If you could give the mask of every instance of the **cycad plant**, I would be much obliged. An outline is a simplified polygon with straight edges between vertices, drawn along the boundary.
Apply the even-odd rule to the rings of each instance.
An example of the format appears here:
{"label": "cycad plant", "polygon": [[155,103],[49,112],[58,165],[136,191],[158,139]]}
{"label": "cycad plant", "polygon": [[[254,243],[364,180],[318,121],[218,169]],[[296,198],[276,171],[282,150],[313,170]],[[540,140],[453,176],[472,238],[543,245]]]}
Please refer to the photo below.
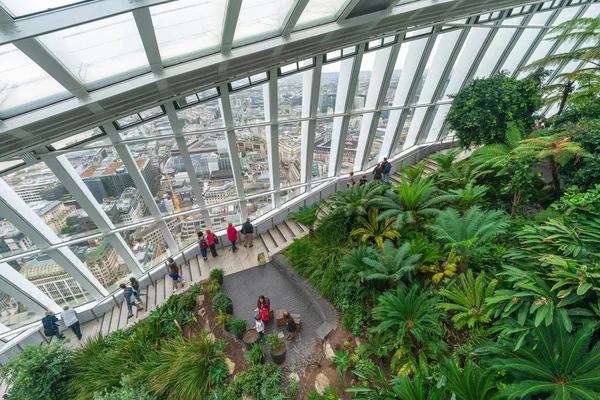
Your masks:
{"label": "cycad plant", "polygon": [[367,218],[362,217],[358,217],[357,221],[360,227],[353,230],[350,234],[353,237],[359,237],[362,242],[372,241],[381,248],[383,248],[385,239],[392,239],[392,240],[400,238],[400,233],[394,229],[395,223],[395,217],[390,217],[382,219],[378,218],[379,214],[377,210],[371,210],[368,214]]}
{"label": "cycad plant", "polygon": [[451,392],[456,400],[490,400],[495,398],[495,386],[493,382],[493,373],[486,369],[478,368],[472,360],[467,361],[463,369],[459,368],[455,361],[448,359],[444,364],[441,373],[447,378],[446,389]]}
{"label": "cycad plant", "polygon": [[378,253],[376,249],[365,244],[361,243],[352,249],[344,258],[340,264],[340,268],[343,273],[343,279],[347,282],[351,282],[356,289],[357,296],[362,300],[366,299],[370,293],[370,289],[369,283],[365,280],[372,268],[364,261],[367,259],[375,259],[378,257]]}
{"label": "cycad plant", "polygon": [[290,212],[287,217],[294,220],[309,229],[309,233],[313,234],[315,224],[317,220],[317,214],[319,210],[319,203],[314,203],[309,207],[302,205],[298,211]]}
{"label": "cycad plant", "polygon": [[445,171],[449,170],[452,166],[456,158],[463,150],[459,148],[451,149],[445,153],[437,153],[428,157],[430,159],[437,163],[439,167],[438,171]]}
{"label": "cycad plant", "polygon": [[472,207],[462,215],[457,210],[450,208],[446,209],[439,214],[435,222],[426,226],[438,240],[457,251],[461,259],[460,267],[465,271],[470,258],[475,255],[480,255],[486,252],[488,246],[496,236],[504,234],[509,225],[508,219],[501,210],[489,211],[485,211],[478,207]]}
{"label": "cycad plant", "polygon": [[586,321],[581,328],[573,334],[569,334],[563,325],[560,319],[555,319],[551,326],[540,326],[534,329],[529,341],[517,351],[513,351],[514,345],[510,339],[493,349],[502,356],[490,361],[493,368],[506,371],[513,377],[513,383],[499,393],[503,399],[529,399],[548,398],[564,400],[571,400],[596,399],[600,398],[600,343],[594,343],[593,336],[598,327],[598,322]]}
{"label": "cycad plant", "polygon": [[366,215],[368,211],[368,202],[375,196],[385,191],[386,185],[379,185],[375,182],[372,182],[366,185],[355,185],[344,191],[338,191],[327,200],[327,205],[331,211],[331,214],[341,214],[348,218],[354,218]]}
{"label": "cycad plant", "polygon": [[465,210],[472,206],[478,205],[482,203],[483,199],[489,188],[487,185],[475,185],[470,181],[464,188],[454,189],[449,189],[449,194],[455,196],[456,198],[454,201],[459,209],[464,211]]}
{"label": "cycad plant", "polygon": [[393,284],[399,282],[402,278],[407,277],[410,282],[412,273],[416,269],[416,264],[420,257],[420,254],[408,255],[410,248],[410,244],[406,243],[397,249],[391,241],[386,241],[383,250],[380,255],[379,253],[377,258],[364,258],[363,262],[371,268],[366,274],[365,279],[369,282],[375,282],[379,288],[384,284]]}
{"label": "cycad plant", "polygon": [[490,317],[494,310],[494,306],[486,303],[486,299],[492,296],[498,281],[494,279],[488,281],[484,272],[480,273],[475,279],[472,270],[468,270],[466,274],[460,274],[459,281],[447,289],[440,289],[439,294],[451,302],[442,302],[437,306],[445,310],[454,312],[452,319],[456,328],[459,329],[465,326],[472,328],[479,324],[483,324],[490,321]]}

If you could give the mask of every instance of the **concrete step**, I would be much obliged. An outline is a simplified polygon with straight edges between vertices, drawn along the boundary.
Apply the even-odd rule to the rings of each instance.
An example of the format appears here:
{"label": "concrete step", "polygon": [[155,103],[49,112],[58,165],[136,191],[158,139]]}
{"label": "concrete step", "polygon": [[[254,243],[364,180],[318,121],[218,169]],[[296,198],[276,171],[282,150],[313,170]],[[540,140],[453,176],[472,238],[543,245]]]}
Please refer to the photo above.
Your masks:
{"label": "concrete step", "polygon": [[295,221],[289,219],[284,221],[284,223],[290,230],[294,235],[297,238],[302,237],[304,233],[303,231]]}
{"label": "concrete step", "polygon": [[278,246],[277,245],[274,241],[269,232],[265,232],[259,236],[265,248],[269,254],[274,254],[274,253]]}
{"label": "concrete step", "polygon": [[271,237],[278,247],[279,247],[285,244],[286,240],[284,236],[276,229],[269,229],[268,232],[271,236]]}
{"label": "concrete step", "polygon": [[292,242],[295,236],[294,234],[289,227],[285,222],[283,222],[276,227],[284,237],[287,243],[288,242]]}

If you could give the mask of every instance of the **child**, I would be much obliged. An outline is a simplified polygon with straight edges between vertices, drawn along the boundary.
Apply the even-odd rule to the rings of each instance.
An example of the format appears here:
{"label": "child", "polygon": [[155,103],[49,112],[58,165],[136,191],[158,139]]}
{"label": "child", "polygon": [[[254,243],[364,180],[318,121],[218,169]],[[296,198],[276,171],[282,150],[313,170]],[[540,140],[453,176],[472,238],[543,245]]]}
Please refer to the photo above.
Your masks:
{"label": "child", "polygon": [[286,324],[288,333],[286,337],[287,341],[292,339],[294,335],[293,334],[296,330],[296,323],[289,313],[286,310],[283,314],[283,317]]}
{"label": "child", "polygon": [[362,186],[368,183],[368,181],[366,175],[362,175],[361,179],[359,181],[359,186]]}
{"label": "child", "polygon": [[255,318],[255,330],[258,332],[259,336],[259,342],[263,342],[264,340],[264,333],[265,327],[260,315],[257,315]]}

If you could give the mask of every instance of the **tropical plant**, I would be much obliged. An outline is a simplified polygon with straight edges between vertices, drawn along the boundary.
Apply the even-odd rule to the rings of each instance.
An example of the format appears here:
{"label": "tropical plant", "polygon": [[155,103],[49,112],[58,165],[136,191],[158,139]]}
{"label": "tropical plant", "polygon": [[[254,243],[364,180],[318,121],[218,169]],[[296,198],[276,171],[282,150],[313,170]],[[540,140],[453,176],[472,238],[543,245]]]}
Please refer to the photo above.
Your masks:
{"label": "tropical plant", "polygon": [[371,382],[370,386],[351,387],[347,392],[355,393],[353,398],[359,400],[390,400],[394,399],[411,400],[447,400],[446,391],[443,386],[438,387],[423,377],[422,373],[416,373],[413,378],[406,376],[399,376],[389,379],[383,372],[379,366],[367,373],[354,372],[362,382]]}
{"label": "tropical plant", "polygon": [[254,343],[251,348],[248,352],[246,356],[247,361],[252,365],[257,364],[262,364],[264,361],[264,352],[263,348],[260,344]]}
{"label": "tropical plant", "polygon": [[232,320],[232,316],[226,312],[221,310],[219,310],[215,318],[215,323],[219,326],[224,329],[230,324]]}
{"label": "tropical plant", "polygon": [[209,279],[205,284],[205,285],[211,296],[212,298],[216,295],[221,292],[221,286],[217,280],[215,279]]}
{"label": "tropical plant", "polygon": [[247,321],[243,319],[235,319],[231,321],[230,326],[230,331],[234,336],[238,337],[238,338],[242,336],[246,330],[247,325]]}
{"label": "tropical plant", "polygon": [[287,217],[294,220],[307,228],[311,234],[314,232],[314,227],[317,220],[317,216],[319,209],[319,203],[314,203],[309,207],[304,205],[300,207],[298,211],[290,212]]}
{"label": "tropical plant", "polygon": [[400,233],[394,229],[395,217],[390,217],[382,220],[378,218],[379,215],[377,210],[370,210],[367,218],[360,216],[357,220],[360,227],[353,230],[350,234],[353,237],[359,236],[363,243],[372,240],[378,247],[383,248],[384,240],[387,239],[397,239],[400,237]]}
{"label": "tropical plant", "polygon": [[464,188],[456,189],[450,189],[448,193],[457,197],[454,201],[459,210],[463,211],[467,209],[472,206],[479,205],[483,202],[484,197],[489,188],[488,186],[484,185],[475,185],[470,181]]}
{"label": "tropical plant", "polygon": [[424,159],[413,166],[405,162],[402,162],[399,168],[401,181],[410,184],[423,179],[427,180],[431,180],[431,177],[423,175],[427,164],[427,163]]}
{"label": "tropical plant", "polygon": [[455,163],[448,171],[439,172],[436,177],[436,183],[440,188],[455,189],[463,188],[470,183],[474,183],[493,172],[489,169],[485,169],[485,165],[476,164],[469,159]]}
{"label": "tropical plant", "polygon": [[514,122],[519,129],[523,130],[533,125],[533,113],[540,109],[542,103],[541,96],[543,74],[537,73],[520,80],[503,72],[486,79],[476,79],[452,96],[454,100],[445,120],[449,129],[455,131],[462,147],[476,146],[481,144],[504,143],[509,122]]}
{"label": "tropical plant", "polygon": [[334,354],[335,354],[332,360],[336,366],[336,370],[340,373],[340,381],[343,382],[343,375],[350,367],[352,361],[350,353],[345,349],[338,349],[340,350],[335,350]]}
{"label": "tropical plant", "polygon": [[576,164],[580,157],[588,156],[588,152],[583,149],[578,143],[572,142],[570,137],[565,137],[561,135],[543,136],[522,140],[518,146],[511,151],[516,159],[529,160],[534,159],[540,161],[546,161],[552,176],[555,196],[559,198],[561,194],[561,189],[559,175],[559,167],[574,159]]}
{"label": "tropical plant", "polygon": [[36,400],[41,399],[58,400],[64,398],[69,380],[69,369],[73,356],[73,351],[61,343],[55,342],[44,346],[32,345],[23,347],[23,351],[14,358],[6,363],[0,370],[0,376],[5,379],[10,389],[10,398],[28,400]]}
{"label": "tropical plant", "polygon": [[507,123],[507,128],[504,134],[504,139],[503,143],[495,143],[486,145],[478,148],[473,152],[469,158],[470,162],[475,165],[481,166],[485,168],[492,168],[499,169],[504,168],[508,164],[511,151],[518,146],[522,138],[521,130],[519,128],[512,120]]}
{"label": "tropical plant", "polygon": [[412,280],[411,275],[416,268],[416,264],[421,255],[417,254],[409,256],[410,244],[406,243],[397,249],[391,241],[386,241],[384,245],[382,253],[375,258],[366,257],[362,261],[370,267],[370,269],[365,276],[365,281],[372,282],[383,284],[396,283],[406,276],[408,276],[408,281]]}
{"label": "tropical plant", "polygon": [[288,395],[293,399],[295,398],[299,390],[300,386],[299,380],[293,377],[289,379],[287,391]]}
{"label": "tropical plant", "polygon": [[401,286],[395,291],[387,291],[378,298],[378,305],[372,310],[373,318],[381,322],[376,326],[371,328],[371,332],[381,334],[398,349],[402,349],[408,353],[402,354],[409,359],[404,364],[410,363],[414,366],[418,366],[429,353],[437,353],[444,347],[440,339],[443,333],[438,324],[445,314],[435,306],[439,299],[430,295],[430,292],[420,293],[420,287],[415,284],[407,291]]}
{"label": "tropical plant", "polygon": [[269,347],[270,352],[272,353],[276,353],[280,352],[284,347],[285,349],[285,342],[279,337],[279,333],[277,332],[273,332],[267,336],[267,343]]}
{"label": "tropical plant", "polygon": [[494,399],[495,386],[493,382],[493,373],[476,367],[475,363],[468,359],[462,371],[457,364],[451,360],[446,360],[444,367],[441,372],[447,380],[446,387],[454,395],[457,400],[473,400]]}
{"label": "tropical plant", "polygon": [[533,329],[533,337],[523,346],[518,350],[514,351],[514,340],[508,339],[491,349],[500,356],[490,361],[492,368],[507,371],[513,378],[513,382],[499,394],[504,398],[512,399],[519,398],[548,398],[568,400],[581,399],[592,399],[600,397],[600,378],[597,373],[600,368],[600,343],[593,344],[592,338],[598,327],[598,323],[587,321],[575,333],[569,334],[560,319],[556,319],[550,326],[540,326]]}
{"label": "tropical plant", "polygon": [[424,226],[432,232],[435,237],[449,247],[455,249],[461,258],[460,265],[462,270],[465,271],[471,256],[484,254],[488,249],[487,247],[495,237],[505,233],[508,226],[508,221],[503,212],[499,210],[491,211],[484,211],[480,208],[475,206],[470,208],[461,216],[457,210],[450,208],[444,210],[438,216],[435,223]]}
{"label": "tropical plant", "polygon": [[377,250],[363,243],[359,243],[357,246],[352,248],[350,253],[346,254],[340,264],[340,268],[343,273],[343,277],[344,281],[351,283],[352,287],[356,289],[356,293],[361,299],[365,299],[369,294],[369,288],[366,278],[371,268],[364,260],[367,259],[376,259],[378,256]]}
{"label": "tropical plant", "polygon": [[483,324],[490,321],[490,316],[494,310],[492,305],[486,303],[486,299],[492,296],[498,281],[494,279],[488,282],[484,272],[480,273],[475,280],[472,270],[468,270],[466,274],[461,274],[458,282],[446,289],[440,289],[439,294],[451,301],[441,303],[437,306],[445,310],[454,312],[452,319],[456,328],[459,329],[466,325],[471,328],[478,324]]}
{"label": "tropical plant", "polygon": [[600,184],[600,119],[596,119],[594,115],[594,118],[580,120],[575,123],[570,123],[558,128],[559,131],[570,137],[590,154],[581,160],[576,164],[568,163],[560,167],[562,177],[567,187],[570,185],[575,185],[579,186],[584,190],[588,190],[596,184]]}
{"label": "tropical plant", "polygon": [[285,393],[282,387],[282,374],[278,366],[270,362],[262,364],[257,364],[253,365],[246,371],[241,372],[237,374],[235,379],[229,384],[223,394],[217,398],[220,400],[237,400],[242,399],[244,395],[252,398],[256,400],[286,400]]}
{"label": "tropical plant", "polygon": [[366,185],[355,185],[344,191],[338,191],[327,200],[327,205],[330,210],[330,214],[340,214],[347,218],[354,218],[366,215],[368,211],[368,203],[375,195],[379,194],[385,190],[386,185],[379,185],[375,182],[372,182]]}
{"label": "tropical plant", "polygon": [[436,163],[439,167],[438,171],[445,171],[449,170],[452,166],[456,158],[463,150],[459,148],[451,149],[445,153],[437,153],[428,157],[428,158]]}
{"label": "tropical plant", "polygon": [[224,277],[224,270],[219,268],[215,268],[210,271],[209,278],[212,279],[219,281],[217,282],[222,282]]}
{"label": "tropical plant", "polygon": [[220,311],[224,313],[228,313],[228,311],[233,305],[232,301],[231,300],[228,296],[221,292],[215,295],[212,300],[213,301],[212,308],[213,312],[217,313]]}
{"label": "tropical plant", "polygon": [[150,394],[145,386],[141,387],[133,385],[129,378],[125,375],[121,380],[121,387],[112,388],[112,390],[94,394],[93,400],[156,400],[156,397]]}

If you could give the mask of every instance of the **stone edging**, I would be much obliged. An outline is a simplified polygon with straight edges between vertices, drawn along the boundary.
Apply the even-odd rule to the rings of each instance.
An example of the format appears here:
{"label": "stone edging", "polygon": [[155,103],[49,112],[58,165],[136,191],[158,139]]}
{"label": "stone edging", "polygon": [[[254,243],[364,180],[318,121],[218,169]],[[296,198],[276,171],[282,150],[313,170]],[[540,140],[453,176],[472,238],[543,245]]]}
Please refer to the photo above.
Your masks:
{"label": "stone edging", "polygon": [[275,266],[289,279],[304,290],[308,295],[310,300],[324,322],[317,327],[315,331],[317,337],[324,341],[331,332],[336,329],[339,323],[339,316],[337,311],[326,299],[322,298],[318,292],[309,284],[308,280],[300,276],[294,271],[287,258],[283,254],[279,253],[271,256],[271,263]]}

